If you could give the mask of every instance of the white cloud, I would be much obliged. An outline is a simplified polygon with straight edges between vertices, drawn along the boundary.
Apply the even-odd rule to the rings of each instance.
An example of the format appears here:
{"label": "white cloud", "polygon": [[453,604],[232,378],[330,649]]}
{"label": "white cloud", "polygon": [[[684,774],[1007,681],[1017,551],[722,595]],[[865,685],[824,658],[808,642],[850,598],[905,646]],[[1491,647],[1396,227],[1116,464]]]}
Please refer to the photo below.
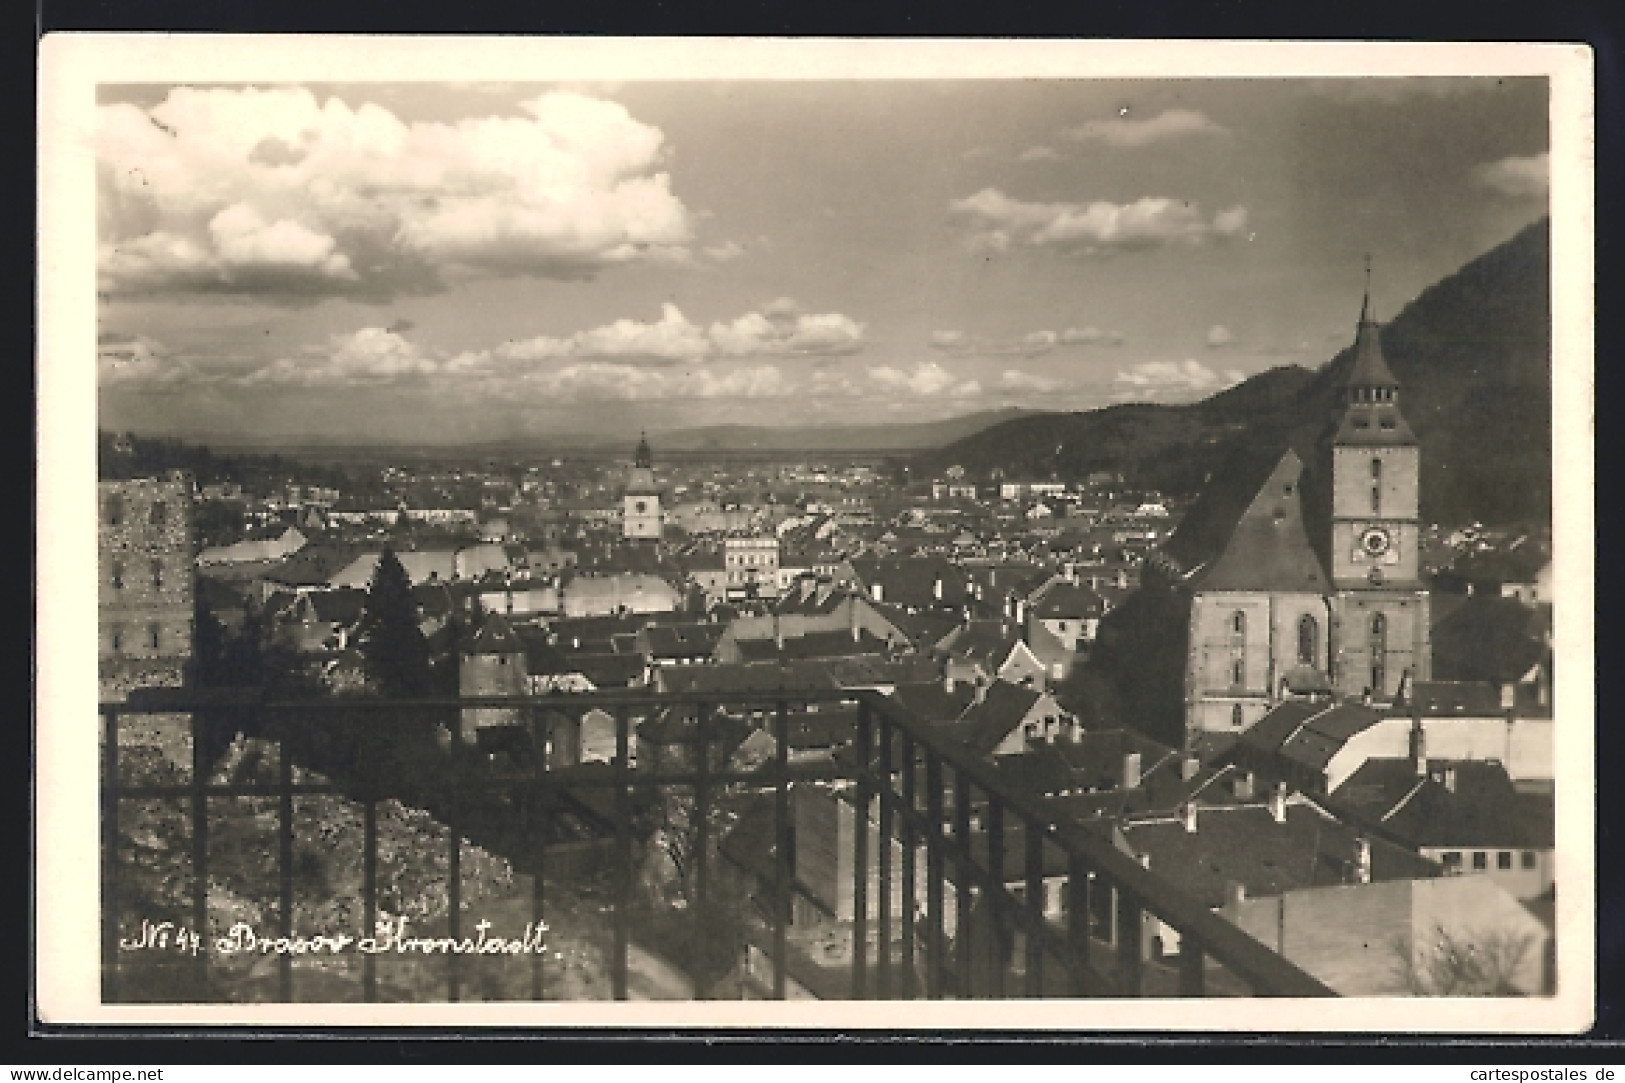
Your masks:
{"label": "white cloud", "polygon": [[1118,398],[1158,398],[1169,394],[1185,396],[1214,392],[1234,385],[1245,379],[1245,374],[1237,370],[1227,370],[1222,374],[1193,359],[1187,359],[1181,362],[1163,361],[1147,362],[1121,370],[1115,375],[1114,382],[1119,387]]}
{"label": "white cloud", "polygon": [[746,248],[737,242],[729,240],[720,244],[706,247],[703,251],[712,260],[718,262],[729,262],[746,254]]}
{"label": "white cloud", "polygon": [[140,335],[105,334],[99,337],[97,355],[98,386],[135,385],[161,386],[182,382],[192,375],[188,366],[175,361],[161,342]]}
{"label": "white cloud", "polygon": [[712,323],[708,329],[688,320],[674,304],[663,304],[661,318],[651,324],[625,319],[562,338],[543,336],[504,345],[486,355],[467,355],[458,366],[470,370],[492,359],[507,361],[602,358],[662,365],[703,362],[717,359],[774,356],[831,357],[857,353],[863,346],[864,325],[840,313],[804,314],[788,298],[781,298],[758,312],[747,313],[731,321]]}
{"label": "white cloud", "polygon": [[1125,340],[1123,333],[1115,330],[1105,331],[1093,325],[1089,325],[1082,328],[1067,328],[1059,335],[1059,340],[1062,345],[1075,345],[1088,346],[1101,344],[1115,346],[1122,345]]}
{"label": "white cloud", "polygon": [[366,327],[347,335],[332,335],[325,347],[309,347],[299,356],[282,358],[243,377],[242,382],[248,385],[272,384],[309,388],[340,387],[396,383],[404,379],[433,375],[444,370],[444,365],[398,333],[381,327]]}
{"label": "white cloud", "polygon": [[872,385],[884,392],[925,397],[944,395],[966,397],[980,393],[980,385],[975,381],[964,381],[936,362],[919,362],[912,372],[892,366],[879,366],[868,369],[867,375]]}
{"label": "white cloud", "polygon": [[1046,330],[1031,331],[1015,339],[996,340],[967,335],[963,331],[934,331],[929,342],[930,346],[952,357],[999,356],[1037,357],[1052,351],[1057,345],[1058,337],[1054,332]]}
{"label": "white cloud", "polygon": [[1220,324],[1215,324],[1208,330],[1205,341],[1208,348],[1213,349],[1219,349],[1232,345],[1235,341],[1235,336],[1228,328]]}
{"label": "white cloud", "polygon": [[1004,389],[1016,392],[1025,392],[1043,394],[1050,394],[1061,390],[1064,385],[1059,381],[1016,369],[1006,369],[999,378],[999,386]]}
{"label": "white cloud", "polygon": [[1477,166],[1473,172],[1473,179],[1479,186],[1511,198],[1546,198],[1549,188],[1550,167],[1549,152],[1526,157],[1512,156]]}
{"label": "white cloud", "polygon": [[1228,130],[1214,122],[1201,112],[1185,109],[1171,109],[1143,121],[1126,117],[1092,121],[1065,131],[1063,135],[1080,142],[1099,142],[1116,147],[1138,147],[1198,135],[1225,135]]}
{"label": "white cloud", "polygon": [[1019,155],[1019,160],[1024,162],[1041,161],[1052,161],[1061,159],[1061,155],[1050,146],[1038,145],[1027,149]]}
{"label": "white cloud", "polygon": [[756,399],[787,398],[798,392],[777,366],[770,365],[737,368],[728,372],[700,369],[679,371],[657,370],[617,362],[591,361],[572,364],[554,371],[535,374],[527,379],[526,388],[553,403],[577,403],[607,401],[687,400],[729,398]]}
{"label": "white cloud", "polygon": [[683,258],[691,235],[691,216],[671,190],[661,130],[635,120],[621,105],[569,92],[550,92],[520,104],[524,115],[469,117],[453,123],[405,123],[382,106],[318,99],[306,88],[178,88],[149,110],[127,103],[100,107],[98,137],[101,286],[111,292],[237,292],[277,298],[341,295],[372,298],[440,289],[444,269],[544,277],[585,277],[609,266],[650,258]]}
{"label": "white cloud", "polygon": [[968,230],[970,246],[977,250],[1006,251],[1014,244],[1053,249],[1067,254],[1092,255],[1167,247],[1194,247],[1235,237],[1245,229],[1248,213],[1240,206],[1218,213],[1211,221],[1191,202],[1151,196],[1124,205],[1101,201],[1084,204],[1063,202],[1039,203],[1013,199],[995,188],[988,188],[950,204],[950,216]]}

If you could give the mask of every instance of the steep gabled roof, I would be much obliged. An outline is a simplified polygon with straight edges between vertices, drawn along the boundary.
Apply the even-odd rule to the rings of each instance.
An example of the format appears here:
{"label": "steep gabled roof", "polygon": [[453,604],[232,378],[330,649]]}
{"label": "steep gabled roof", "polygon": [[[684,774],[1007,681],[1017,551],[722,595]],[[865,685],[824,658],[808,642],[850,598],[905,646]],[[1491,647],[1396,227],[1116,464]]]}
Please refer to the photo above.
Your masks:
{"label": "steep gabled roof", "polygon": [[501,614],[489,613],[468,645],[468,654],[526,654],[526,645],[515,633],[509,623]]}
{"label": "steep gabled roof", "polygon": [[1323,592],[1329,581],[1308,539],[1302,512],[1303,466],[1295,451],[1288,449],[1237,520],[1222,551],[1195,576],[1193,588],[1204,591]]}

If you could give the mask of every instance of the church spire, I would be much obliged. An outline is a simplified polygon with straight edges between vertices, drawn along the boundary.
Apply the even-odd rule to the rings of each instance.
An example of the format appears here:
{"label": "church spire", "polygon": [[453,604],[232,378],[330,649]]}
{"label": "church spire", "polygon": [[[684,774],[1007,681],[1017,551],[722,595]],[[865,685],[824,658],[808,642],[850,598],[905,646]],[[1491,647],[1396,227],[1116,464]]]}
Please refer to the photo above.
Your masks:
{"label": "church spire", "polygon": [[640,440],[635,452],[634,465],[639,468],[648,469],[652,468],[652,454],[645,433],[640,432]]}
{"label": "church spire", "polygon": [[1395,402],[1400,384],[1386,363],[1381,344],[1380,326],[1371,315],[1371,262],[1369,254],[1365,258],[1365,287],[1356,337],[1354,362],[1343,385],[1348,403]]}

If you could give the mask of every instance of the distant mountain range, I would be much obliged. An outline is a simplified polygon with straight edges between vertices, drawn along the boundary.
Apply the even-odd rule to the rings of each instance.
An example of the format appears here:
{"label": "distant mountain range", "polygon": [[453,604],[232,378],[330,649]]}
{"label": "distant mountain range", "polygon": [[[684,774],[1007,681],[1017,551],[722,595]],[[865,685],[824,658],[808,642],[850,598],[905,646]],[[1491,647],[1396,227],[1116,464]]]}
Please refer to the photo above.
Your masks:
{"label": "distant mountain range", "polygon": [[[1423,292],[1382,329],[1383,350],[1402,387],[1399,404],[1422,444],[1422,513],[1429,521],[1502,523],[1518,520],[1551,521],[1551,353],[1549,220],[1541,220]],[[1126,404],[1083,413],[1043,414],[998,423],[922,457],[928,469],[957,464],[983,477],[997,471],[1018,477],[1077,476],[1096,470],[1121,471],[1132,484],[1174,492],[1200,491],[1219,464],[1251,446],[1295,446],[1308,461],[1338,408],[1338,388],[1353,362],[1354,321],[1351,315],[1348,346],[1317,372],[1296,366],[1274,368],[1196,404]]]}
{"label": "distant mountain range", "polygon": [[[1014,407],[968,414],[939,421],[826,427],[772,427],[735,424],[648,432],[657,460],[662,453],[838,452],[849,451],[912,453],[942,446],[998,424],[1042,414]],[[504,457],[540,454],[619,454],[630,456],[637,434],[596,432],[591,434],[560,433],[474,445],[391,447],[379,445],[353,447],[337,442],[302,440],[295,445],[285,441],[254,443],[222,436],[208,439],[209,447],[264,451],[274,448],[294,455],[307,454],[344,457],[346,452],[370,458],[382,453],[407,457],[442,458],[452,454],[473,457]]]}

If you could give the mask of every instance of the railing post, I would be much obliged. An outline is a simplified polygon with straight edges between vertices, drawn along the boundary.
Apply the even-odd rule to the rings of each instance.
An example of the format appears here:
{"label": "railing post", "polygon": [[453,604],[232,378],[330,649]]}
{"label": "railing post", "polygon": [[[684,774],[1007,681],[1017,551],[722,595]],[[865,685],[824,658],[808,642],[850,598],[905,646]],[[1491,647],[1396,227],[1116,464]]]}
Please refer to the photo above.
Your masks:
{"label": "railing post", "polygon": [[971,787],[965,772],[955,767],[955,828],[959,874],[956,881],[956,922],[955,951],[957,959],[956,972],[956,996],[961,999],[968,999],[973,995],[971,954],[973,934],[970,912],[972,904],[972,888],[971,881],[974,859],[971,849]]}
{"label": "railing post", "polygon": [[1025,875],[1026,907],[1029,924],[1026,937],[1026,994],[1030,997],[1042,997],[1042,984],[1044,941],[1041,931],[1045,928],[1045,888],[1042,868],[1044,839],[1040,823],[1025,822]]}
{"label": "railing post", "polygon": [[[548,788],[547,735],[538,722],[538,715],[533,705],[526,708],[533,748],[533,785],[530,794],[526,795],[520,808],[531,811],[525,821],[524,839],[532,864],[530,909],[532,929],[540,930],[545,921],[544,915],[548,805]],[[545,951],[530,952],[531,1000],[538,1001],[545,999]]]}
{"label": "railing post", "polygon": [[884,1000],[891,998],[892,889],[893,817],[892,802],[894,798],[892,752],[895,733],[888,716],[882,716],[880,723],[877,854],[878,871],[876,979],[876,998]]}
{"label": "railing post", "polygon": [[915,964],[916,907],[917,903],[916,834],[912,825],[912,818],[916,813],[916,749],[913,741],[905,735],[901,738],[902,772],[902,806],[907,812],[901,823],[902,874],[901,905],[901,960],[900,997],[911,1000],[917,996]]}
{"label": "railing post", "polygon": [[[285,724],[280,727],[278,751],[279,899],[279,933],[284,938],[292,938],[294,897],[293,876],[295,829],[294,816],[292,727]],[[291,954],[283,953],[279,960],[279,995],[283,1002],[293,1002],[293,959]]]}
{"label": "railing post", "polygon": [[989,791],[986,829],[988,842],[988,870],[991,882],[986,894],[986,913],[991,940],[989,945],[991,996],[1002,999],[1005,995],[1005,978],[1008,965],[1004,951],[1004,882],[1004,811],[1001,797]]}
{"label": "railing post", "polygon": [[118,894],[119,790],[118,767],[118,710],[109,707],[104,714],[103,741],[103,775],[101,795],[103,861],[102,866],[102,999],[104,1003],[116,1002],[118,998],[121,907]]}
{"label": "railing post", "polygon": [[[194,932],[207,944],[212,942],[208,924],[208,833],[207,760],[204,739],[205,712],[194,710],[189,713],[192,745],[191,855],[192,859],[192,919]],[[200,950],[194,957],[193,973],[196,984],[196,995],[201,999],[207,999],[209,952]]]}
{"label": "railing post", "polygon": [[1144,942],[1143,912],[1139,900],[1119,884],[1116,888],[1116,906],[1118,990],[1120,996],[1137,997],[1142,995],[1141,984]]}
{"label": "railing post", "polygon": [[[448,897],[448,936],[455,942],[461,939],[461,911],[462,907],[461,890],[461,839],[454,817],[448,816],[447,830],[448,840],[448,871],[447,875]],[[449,1002],[456,1003],[461,999],[461,953],[455,950],[448,953],[447,996]],[[457,801],[457,794],[452,794],[452,802]]]}
{"label": "railing post", "polygon": [[[377,835],[376,800],[369,791],[363,803],[363,919],[367,937],[377,937]],[[363,1000],[367,1003],[375,1003],[377,996],[376,954],[363,954]]]}
{"label": "railing post", "polygon": [[[868,997],[867,962],[868,895],[867,890],[868,856],[868,810],[873,790],[871,757],[873,746],[873,732],[870,702],[866,698],[860,699],[856,736],[857,785],[853,824],[853,897],[852,1000],[862,1000]],[[837,804],[837,825],[840,810]]]}
{"label": "railing post", "polygon": [[943,887],[944,877],[942,846],[943,816],[943,782],[940,757],[928,748],[925,752],[926,770],[926,817],[929,829],[927,837],[927,870],[926,997],[939,1000],[943,994],[945,962],[943,950],[944,942]]}
{"label": "railing post", "polygon": [[611,964],[613,998],[620,1001],[628,1000],[628,967],[632,853],[630,796],[628,775],[630,719],[628,709],[622,706],[616,713],[615,801],[616,849],[616,899],[614,909],[614,943]]}
{"label": "railing post", "polygon": [[1091,875],[1082,856],[1073,852],[1069,857],[1067,890],[1068,906],[1067,934],[1072,953],[1072,988],[1074,997],[1086,997],[1092,992],[1089,970],[1091,963],[1092,918]]}
{"label": "railing post", "polygon": [[792,824],[790,820],[788,782],[788,719],[786,702],[782,699],[776,704],[775,727],[775,848],[774,852],[773,995],[776,1000],[786,999],[787,929],[792,917],[789,852],[792,841]]}
{"label": "railing post", "polygon": [[696,744],[697,752],[696,779],[694,795],[695,819],[694,886],[698,907],[703,910],[708,898],[708,870],[710,787],[710,737],[708,721],[709,710],[703,702],[696,706]]}
{"label": "railing post", "polygon": [[1205,953],[1192,935],[1182,932],[1180,939],[1179,972],[1179,997],[1201,997],[1205,995]]}

